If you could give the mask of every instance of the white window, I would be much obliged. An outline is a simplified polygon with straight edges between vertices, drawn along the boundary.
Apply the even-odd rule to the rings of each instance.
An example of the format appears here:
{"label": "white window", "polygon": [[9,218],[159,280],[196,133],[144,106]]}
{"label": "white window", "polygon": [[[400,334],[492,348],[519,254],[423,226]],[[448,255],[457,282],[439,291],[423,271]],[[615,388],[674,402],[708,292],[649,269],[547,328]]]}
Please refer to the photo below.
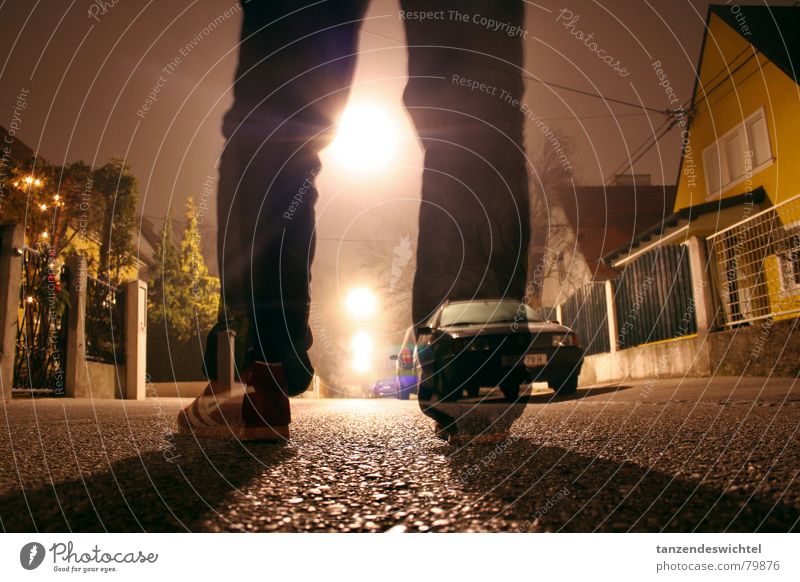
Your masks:
{"label": "white window", "polygon": [[764,109],[761,108],[704,150],[702,155],[707,192],[707,198],[715,198],[727,189],[748,179],[755,173],[770,165],[773,161]]}

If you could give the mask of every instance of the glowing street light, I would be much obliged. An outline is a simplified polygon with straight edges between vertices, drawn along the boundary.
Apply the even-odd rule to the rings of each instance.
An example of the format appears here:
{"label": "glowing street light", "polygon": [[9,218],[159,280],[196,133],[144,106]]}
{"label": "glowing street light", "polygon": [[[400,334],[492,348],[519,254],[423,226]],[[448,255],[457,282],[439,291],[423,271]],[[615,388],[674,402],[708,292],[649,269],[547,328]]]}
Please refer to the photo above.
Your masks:
{"label": "glowing street light", "polygon": [[351,345],[353,352],[357,355],[361,354],[366,355],[371,354],[374,343],[372,336],[368,333],[361,330],[354,335],[351,341]]}
{"label": "glowing street light", "polygon": [[371,357],[374,345],[374,341],[372,337],[369,333],[363,331],[359,331],[351,338],[351,350],[353,354],[353,359],[352,366],[355,371],[362,373],[369,371],[371,367]]}
{"label": "glowing street light", "polygon": [[373,292],[366,288],[362,287],[358,287],[351,290],[348,294],[345,301],[345,305],[350,315],[357,319],[362,319],[371,315],[376,311],[377,303],[377,298]]}

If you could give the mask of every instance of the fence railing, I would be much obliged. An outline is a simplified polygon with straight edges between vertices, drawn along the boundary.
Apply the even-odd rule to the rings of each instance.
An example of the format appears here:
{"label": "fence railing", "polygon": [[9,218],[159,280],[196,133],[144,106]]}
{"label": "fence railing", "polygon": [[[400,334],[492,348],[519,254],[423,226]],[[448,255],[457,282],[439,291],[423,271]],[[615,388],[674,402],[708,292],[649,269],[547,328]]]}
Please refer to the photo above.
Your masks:
{"label": "fence railing", "polygon": [[608,327],[608,309],[607,309],[604,283],[590,283],[578,289],[566,302],[561,305],[561,313],[562,323],[573,329],[579,336],[586,351],[586,356],[610,351],[610,343]]}
{"label": "fence railing", "polygon": [[614,296],[617,326],[616,344],[619,349],[690,335],[696,332],[692,283],[688,248],[684,245],[665,245],[643,255],[629,264],[615,281]]}
{"label": "fence railing", "polygon": [[[666,245],[643,255],[627,265],[625,269],[611,284],[610,293],[606,292],[606,282],[591,282],[578,289],[560,308],[562,322],[577,332],[588,355],[606,353],[616,349],[623,349],[654,342],[678,338],[696,333],[697,329],[689,252],[686,245]],[[609,330],[609,317],[614,323],[615,332]],[[610,338],[611,333],[616,333],[616,337]],[[608,304],[610,297],[614,305]]]}
{"label": "fence railing", "polygon": [[125,356],[125,295],[124,290],[119,289],[102,280],[87,276],[86,295],[86,318],[85,323],[86,345],[86,355],[87,359],[113,364],[124,364]]}
{"label": "fence railing", "polygon": [[800,312],[800,194],[784,202],[753,215],[713,235],[708,238],[715,267],[715,274],[725,325],[729,327]]}

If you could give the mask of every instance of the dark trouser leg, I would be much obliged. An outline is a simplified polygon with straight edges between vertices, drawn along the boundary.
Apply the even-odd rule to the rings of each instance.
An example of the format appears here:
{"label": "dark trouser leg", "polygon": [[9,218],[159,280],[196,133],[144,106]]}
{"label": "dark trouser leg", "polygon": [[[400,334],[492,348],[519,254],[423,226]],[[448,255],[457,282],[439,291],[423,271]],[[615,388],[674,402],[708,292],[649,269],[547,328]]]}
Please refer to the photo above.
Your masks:
{"label": "dark trouser leg", "polygon": [[[525,290],[529,231],[528,184],[523,136],[524,117],[520,107],[524,88],[521,72],[524,51],[520,35],[510,36],[501,30],[493,32],[472,21],[474,14],[508,24],[507,30],[523,25],[524,3],[514,0],[402,0],[403,10],[445,10],[444,20],[406,21],[409,50],[409,81],[403,98],[423,143],[425,154],[416,272],[413,289],[413,319],[418,324],[424,322],[443,300],[500,297],[522,300]],[[460,425],[468,421],[486,422],[486,426],[510,425],[520,412],[520,406],[493,405],[492,414],[453,404],[442,405],[435,391],[420,391],[421,410],[443,425],[450,416]],[[467,22],[451,17],[451,10],[467,15]],[[445,394],[454,387],[442,387]]]}
{"label": "dark trouser leg", "polygon": [[[402,0],[403,10],[445,10],[445,20],[406,21],[409,50],[409,81],[403,98],[421,138],[425,156],[416,274],[413,289],[413,318],[420,323],[446,298],[509,297],[520,299],[524,296],[529,228],[528,219],[528,185],[523,137],[524,118],[519,106],[524,89],[522,78],[523,45],[520,35],[509,36],[501,29],[495,33],[471,21],[474,14],[521,28],[524,17],[524,3],[514,0]],[[450,10],[469,15],[469,23],[450,18]],[[484,83],[484,89],[469,89],[467,82]]]}
{"label": "dark trouser leg", "polygon": [[[244,339],[243,367],[257,360],[283,362],[291,395],[305,391],[313,374],[307,352],[312,340],[308,324],[310,268],[314,253],[314,205],[317,194],[313,183],[319,168],[318,152],[331,140],[334,120],[347,99],[355,62],[357,35],[367,0],[340,0],[303,8],[304,3],[286,0],[245,3],[239,61],[234,88],[234,105],[226,115],[223,131],[227,141],[221,160],[218,205],[218,246],[222,291],[219,327],[234,328]],[[208,342],[206,359],[211,377],[216,377],[213,364],[216,360],[213,340]]]}

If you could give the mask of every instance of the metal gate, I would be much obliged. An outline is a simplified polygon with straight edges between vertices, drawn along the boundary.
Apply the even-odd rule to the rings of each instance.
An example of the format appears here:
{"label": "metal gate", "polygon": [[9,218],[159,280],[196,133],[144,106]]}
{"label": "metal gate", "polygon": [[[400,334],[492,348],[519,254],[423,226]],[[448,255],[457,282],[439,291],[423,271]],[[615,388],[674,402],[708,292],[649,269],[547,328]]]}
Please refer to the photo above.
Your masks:
{"label": "metal gate", "polygon": [[605,289],[604,283],[592,282],[578,289],[561,307],[563,323],[574,330],[581,340],[587,355],[609,352],[610,346]]}
{"label": "metal gate", "polygon": [[61,267],[48,246],[40,245],[36,248],[25,247],[22,253],[22,267],[14,371],[14,391],[40,393],[61,396],[65,393],[66,344],[68,309],[68,294],[64,284],[66,280],[66,267]]}
{"label": "metal gate", "polygon": [[692,280],[687,246],[681,245],[665,245],[642,256],[628,265],[615,282],[615,301],[618,333],[617,346],[622,349],[658,341],[672,339],[696,333]]}

